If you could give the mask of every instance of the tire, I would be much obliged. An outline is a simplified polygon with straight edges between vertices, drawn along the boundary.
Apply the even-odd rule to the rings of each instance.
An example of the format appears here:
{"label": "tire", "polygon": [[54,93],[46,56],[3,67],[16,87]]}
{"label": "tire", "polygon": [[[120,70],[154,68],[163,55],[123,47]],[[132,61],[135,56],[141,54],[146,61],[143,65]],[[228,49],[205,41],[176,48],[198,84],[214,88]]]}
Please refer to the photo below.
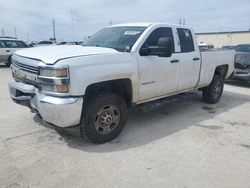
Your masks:
{"label": "tire", "polygon": [[84,103],[81,125],[81,130],[83,135],[89,140],[93,142],[98,144],[107,142],[117,137],[124,127],[126,123],[127,119],[127,107],[122,97],[113,93],[106,92],[102,92],[91,96],[87,97],[85,104]]}
{"label": "tire", "polygon": [[213,79],[209,86],[208,86],[202,90],[203,92],[203,98],[206,103],[213,104],[217,103],[220,99],[222,95],[224,87],[224,82],[223,78],[219,75],[215,74],[217,75],[214,75]]}

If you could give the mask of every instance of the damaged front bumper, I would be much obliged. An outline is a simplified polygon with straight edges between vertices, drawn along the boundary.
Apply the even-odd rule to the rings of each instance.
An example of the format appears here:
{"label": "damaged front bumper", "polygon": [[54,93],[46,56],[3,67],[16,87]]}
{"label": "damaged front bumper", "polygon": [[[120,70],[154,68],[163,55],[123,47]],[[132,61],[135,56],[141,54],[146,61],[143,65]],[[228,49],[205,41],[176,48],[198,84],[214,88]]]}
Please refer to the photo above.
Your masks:
{"label": "damaged front bumper", "polygon": [[17,103],[28,107],[34,112],[39,113],[43,119],[45,121],[60,127],[67,127],[79,124],[80,123],[83,103],[83,97],[56,97],[47,95],[41,92],[36,88],[32,85],[27,84],[13,80],[9,82],[9,90],[11,98]]}
{"label": "damaged front bumper", "polygon": [[234,73],[232,77],[233,79],[237,79],[242,80],[250,81],[250,69],[248,70],[249,69],[243,70],[239,69],[235,69]]}

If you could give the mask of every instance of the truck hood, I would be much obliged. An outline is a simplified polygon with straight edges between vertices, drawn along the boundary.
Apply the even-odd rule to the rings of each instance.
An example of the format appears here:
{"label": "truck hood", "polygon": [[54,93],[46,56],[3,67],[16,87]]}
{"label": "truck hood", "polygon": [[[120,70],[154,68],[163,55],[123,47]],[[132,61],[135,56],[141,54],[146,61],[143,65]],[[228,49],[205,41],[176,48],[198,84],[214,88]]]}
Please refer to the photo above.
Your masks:
{"label": "truck hood", "polygon": [[36,47],[20,50],[15,53],[17,55],[24,57],[40,60],[47,64],[53,64],[57,62],[58,60],[63,59],[69,58],[82,56],[97,55],[104,54],[117,53],[119,52],[115,50],[110,48],[97,47],[93,47],[77,45],[63,45],[61,46],[54,46],[40,47]]}

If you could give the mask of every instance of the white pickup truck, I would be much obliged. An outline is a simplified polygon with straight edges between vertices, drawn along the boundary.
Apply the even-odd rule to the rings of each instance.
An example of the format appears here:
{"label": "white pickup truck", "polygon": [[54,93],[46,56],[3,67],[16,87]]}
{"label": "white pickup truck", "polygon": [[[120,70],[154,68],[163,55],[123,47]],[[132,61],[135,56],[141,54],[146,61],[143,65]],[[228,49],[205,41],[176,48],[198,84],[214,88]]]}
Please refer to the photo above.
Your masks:
{"label": "white pickup truck", "polygon": [[80,131],[90,140],[96,143],[106,142],[116,137],[121,131],[126,123],[127,115],[127,109],[132,106],[195,89],[201,90],[205,101],[209,103],[216,103],[221,97],[223,90],[223,83],[233,72],[233,61],[234,55],[232,51],[214,51],[200,52],[195,35],[191,28],[185,26],[156,23],[138,23],[117,25],[105,28],[95,34],[81,46],[56,46],[35,48],[17,51],[12,57],[12,68],[13,80],[9,82],[9,86],[11,98],[16,102],[30,107],[32,111],[39,114],[47,122],[60,127],[67,127],[80,124]]}

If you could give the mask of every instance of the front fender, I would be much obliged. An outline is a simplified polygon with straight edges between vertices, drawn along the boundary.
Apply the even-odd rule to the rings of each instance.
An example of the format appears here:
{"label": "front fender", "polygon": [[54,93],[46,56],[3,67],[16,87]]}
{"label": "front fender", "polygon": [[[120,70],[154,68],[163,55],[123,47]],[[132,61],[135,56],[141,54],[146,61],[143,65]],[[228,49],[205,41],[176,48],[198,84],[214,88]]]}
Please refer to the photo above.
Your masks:
{"label": "front fender", "polygon": [[136,101],[138,97],[138,64],[136,58],[132,54],[128,53],[119,53],[115,54],[111,54],[99,55],[80,57],[63,60],[61,64],[69,66],[70,76],[70,95],[76,96],[80,96],[84,95],[88,86],[97,83],[107,81],[122,79],[128,79],[132,82],[133,97],[133,101]]}

